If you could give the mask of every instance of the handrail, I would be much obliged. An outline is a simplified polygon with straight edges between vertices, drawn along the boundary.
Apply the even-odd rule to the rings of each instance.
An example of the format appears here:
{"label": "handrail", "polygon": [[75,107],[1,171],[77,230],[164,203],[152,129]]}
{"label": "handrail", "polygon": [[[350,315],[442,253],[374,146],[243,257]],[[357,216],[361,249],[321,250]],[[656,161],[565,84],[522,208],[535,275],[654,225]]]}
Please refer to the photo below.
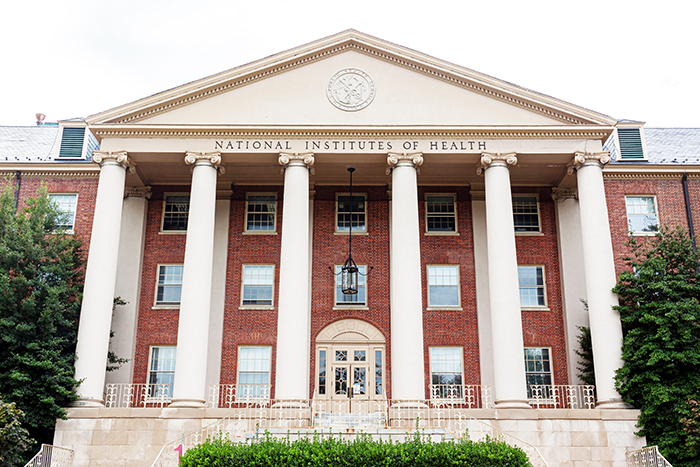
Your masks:
{"label": "handrail", "polygon": [[24,467],[71,467],[74,454],[74,451],[70,449],[58,446],[42,444],[40,450],[30,461],[26,463]]}
{"label": "handrail", "polygon": [[654,445],[655,446],[649,446],[633,451],[627,451],[626,454],[627,465],[630,467],[673,467],[671,463],[667,460],[664,457],[658,450],[658,446]]}

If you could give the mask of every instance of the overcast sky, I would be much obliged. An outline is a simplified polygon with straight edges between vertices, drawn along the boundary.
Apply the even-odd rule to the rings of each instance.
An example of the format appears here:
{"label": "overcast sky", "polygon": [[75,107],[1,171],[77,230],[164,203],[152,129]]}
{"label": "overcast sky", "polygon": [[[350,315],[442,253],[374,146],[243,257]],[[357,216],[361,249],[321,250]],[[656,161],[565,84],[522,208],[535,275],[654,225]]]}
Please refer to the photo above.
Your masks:
{"label": "overcast sky", "polygon": [[0,125],[33,125],[37,111],[47,115],[47,121],[88,116],[351,28],[492,76],[617,118],[645,121],[647,126],[700,127],[700,27],[696,26],[699,7],[696,1],[594,0],[584,2],[523,0],[515,1],[392,1],[326,0],[322,1],[124,0],[103,1],[4,0],[0,12]]}

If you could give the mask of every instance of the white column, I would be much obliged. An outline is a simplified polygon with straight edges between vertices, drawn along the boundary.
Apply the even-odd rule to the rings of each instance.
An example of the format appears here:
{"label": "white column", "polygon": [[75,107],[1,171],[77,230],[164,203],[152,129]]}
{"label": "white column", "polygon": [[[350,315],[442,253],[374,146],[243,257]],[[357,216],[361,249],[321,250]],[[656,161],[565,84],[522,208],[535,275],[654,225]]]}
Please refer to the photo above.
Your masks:
{"label": "white column", "polygon": [[586,283],[598,404],[599,408],[615,408],[626,407],[614,386],[615,371],[622,366],[621,352],[622,340],[622,329],[618,312],[612,308],[618,304],[618,297],[610,290],[616,285],[616,277],[612,245],[602,172],[603,165],[609,162],[610,158],[607,152],[599,153],[576,153],[573,163],[576,170],[579,195],[584,271]]}
{"label": "white column", "polygon": [[278,319],[275,399],[309,399],[310,308],[309,215],[309,171],[314,162],[313,154],[280,154],[279,163],[285,167],[280,265],[279,304]]}
{"label": "white column", "polygon": [[113,302],[116,282],[119,247],[119,242],[126,172],[127,167],[133,170],[126,152],[108,152],[94,151],[92,160],[101,166],[85,280],[76,348],[75,379],[82,381],[77,390],[78,399],[73,405],[84,406],[103,406],[103,396]]}
{"label": "white column", "polygon": [[531,408],[528,404],[524,360],[524,351],[514,228],[509,170],[508,166],[517,164],[516,154],[491,154],[483,153],[481,159],[481,167],[477,172],[484,173],[485,181],[486,216],[488,260],[489,294],[494,365],[495,402],[497,408]]}
{"label": "white column", "polygon": [[389,154],[387,161],[392,175],[392,199],[390,241],[391,336],[391,358],[392,400],[425,400],[423,317],[420,248],[420,234],[418,212],[417,169],[424,161],[421,153],[403,155]]}
{"label": "white column", "polygon": [[187,153],[184,161],[189,165],[194,165],[193,169],[184,263],[174,383],[172,407],[204,407],[206,400],[206,378],[212,285],[217,175],[221,161],[220,153]]}

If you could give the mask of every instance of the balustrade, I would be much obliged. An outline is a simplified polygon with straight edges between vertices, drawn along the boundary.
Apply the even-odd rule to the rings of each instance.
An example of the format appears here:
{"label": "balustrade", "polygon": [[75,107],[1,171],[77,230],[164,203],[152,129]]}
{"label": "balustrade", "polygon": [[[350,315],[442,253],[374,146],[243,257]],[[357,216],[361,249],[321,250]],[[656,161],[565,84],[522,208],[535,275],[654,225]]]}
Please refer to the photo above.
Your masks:
{"label": "balustrade", "polygon": [[594,409],[596,405],[595,396],[595,387],[591,385],[530,385],[529,390],[530,399],[529,402],[533,407],[538,408],[579,409]]}

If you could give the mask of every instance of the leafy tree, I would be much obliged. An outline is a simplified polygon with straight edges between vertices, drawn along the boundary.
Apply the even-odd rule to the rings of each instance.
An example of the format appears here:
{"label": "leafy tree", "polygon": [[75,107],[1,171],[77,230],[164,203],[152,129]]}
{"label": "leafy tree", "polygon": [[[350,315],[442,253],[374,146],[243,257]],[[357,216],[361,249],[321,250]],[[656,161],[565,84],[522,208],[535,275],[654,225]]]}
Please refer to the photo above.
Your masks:
{"label": "leafy tree", "polygon": [[700,462],[687,447],[690,435],[680,420],[692,417],[688,399],[698,400],[700,395],[700,265],[698,254],[692,247],[691,238],[680,228],[670,230],[662,228],[656,237],[639,240],[633,237],[629,243],[631,254],[626,260],[629,270],[620,274],[618,282],[613,291],[619,295],[620,304],[617,308],[620,313],[624,332],[622,355],[624,362],[616,377],[616,385],[624,400],[641,410],[639,435],[646,435],[650,444],[658,444],[662,453],[675,467],[698,466]]}
{"label": "leafy tree", "polygon": [[595,386],[595,379],[592,347],[591,332],[589,327],[583,326],[577,326],[579,333],[577,337],[577,341],[579,345],[579,349],[576,349],[575,352],[580,359],[577,365],[577,375],[584,384]]}
{"label": "leafy tree", "polygon": [[12,467],[24,465],[23,454],[27,451],[31,444],[31,440],[26,429],[22,428],[21,421],[23,414],[20,410],[16,408],[14,403],[5,403],[0,399],[0,465],[7,467]]}
{"label": "leafy tree", "polygon": [[78,383],[73,377],[74,373],[75,346],[83,280],[84,258],[81,249],[81,241],[75,236],[54,227],[61,224],[62,213],[51,201],[45,188],[41,188],[36,198],[25,199],[26,207],[16,213],[11,184],[7,184],[0,194],[0,302],[0,397],[7,402],[14,402],[25,414],[24,423],[30,434],[37,442],[51,444],[56,419],[66,417],[63,408],[76,399],[75,390]]}

